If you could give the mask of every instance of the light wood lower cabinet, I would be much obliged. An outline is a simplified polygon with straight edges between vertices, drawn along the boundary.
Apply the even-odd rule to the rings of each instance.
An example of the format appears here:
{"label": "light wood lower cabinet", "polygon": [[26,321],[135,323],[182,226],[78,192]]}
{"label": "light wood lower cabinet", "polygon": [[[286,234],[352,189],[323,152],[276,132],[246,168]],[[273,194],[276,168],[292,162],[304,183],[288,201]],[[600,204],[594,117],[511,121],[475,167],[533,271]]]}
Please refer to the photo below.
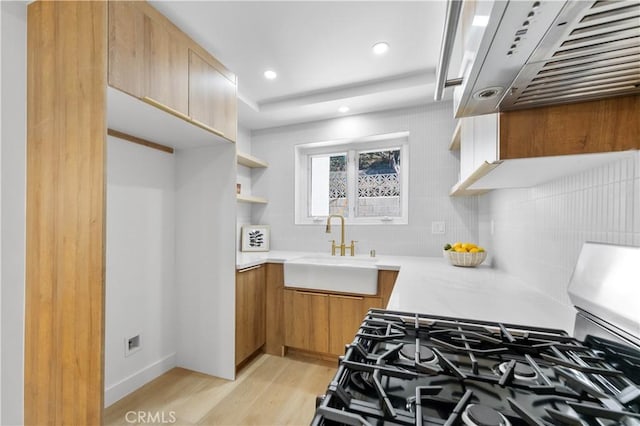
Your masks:
{"label": "light wood lower cabinet", "polygon": [[372,308],[385,308],[398,275],[398,271],[382,270],[378,272],[378,294],[372,296],[340,294],[290,288],[284,287],[284,272],[282,264],[269,263],[259,268],[250,268],[236,272],[236,309],[237,324],[236,339],[236,365],[240,364],[263,345],[266,353],[283,356],[287,347],[319,354],[322,359],[344,354],[345,346],[352,342],[368,310]]}
{"label": "light wood lower cabinet", "polygon": [[265,319],[266,299],[265,268],[263,265],[239,271],[236,274],[236,346],[235,350],[236,358],[236,365],[240,364],[260,348],[265,345],[266,337]]}
{"label": "light wood lower cabinet", "polygon": [[371,308],[381,308],[381,299],[377,297],[334,295],[329,295],[329,329],[330,333],[328,353],[339,355],[343,355],[345,351],[345,346],[353,341],[354,337],[360,326],[367,312]]}
{"label": "light wood lower cabinet", "polygon": [[329,314],[329,297],[327,294],[285,289],[284,294],[285,326],[285,345],[296,348],[303,349],[315,352],[328,352],[329,342],[329,332],[328,328]]}
{"label": "light wood lower cabinet", "polygon": [[342,355],[346,344],[351,343],[365,315],[370,308],[381,308],[381,297],[353,296],[313,292],[291,289],[284,289],[285,333],[284,340],[285,346],[302,350],[327,354]]}

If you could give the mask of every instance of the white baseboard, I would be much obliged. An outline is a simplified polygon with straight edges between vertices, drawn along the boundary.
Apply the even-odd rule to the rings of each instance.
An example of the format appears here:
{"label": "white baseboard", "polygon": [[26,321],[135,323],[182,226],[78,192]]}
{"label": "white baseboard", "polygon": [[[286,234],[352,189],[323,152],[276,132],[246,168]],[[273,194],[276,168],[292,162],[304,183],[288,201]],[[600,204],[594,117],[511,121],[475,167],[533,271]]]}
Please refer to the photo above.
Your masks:
{"label": "white baseboard", "polygon": [[135,373],[110,386],[105,389],[104,402],[106,408],[122,398],[141,387],[145,384],[163,374],[176,366],[176,352],[169,355],[149,365]]}

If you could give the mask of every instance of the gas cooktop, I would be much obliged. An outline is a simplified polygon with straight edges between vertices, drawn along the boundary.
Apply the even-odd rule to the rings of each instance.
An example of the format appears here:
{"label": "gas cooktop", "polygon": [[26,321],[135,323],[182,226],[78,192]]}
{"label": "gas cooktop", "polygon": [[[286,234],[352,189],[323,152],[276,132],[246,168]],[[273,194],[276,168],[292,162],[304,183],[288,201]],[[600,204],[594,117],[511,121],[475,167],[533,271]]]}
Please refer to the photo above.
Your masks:
{"label": "gas cooktop", "polygon": [[640,425],[640,352],[637,348],[592,336],[580,341],[558,330],[372,309],[366,316],[352,344],[348,345],[337,372],[325,395],[319,398],[312,425],[480,425],[484,426],[535,425]]}

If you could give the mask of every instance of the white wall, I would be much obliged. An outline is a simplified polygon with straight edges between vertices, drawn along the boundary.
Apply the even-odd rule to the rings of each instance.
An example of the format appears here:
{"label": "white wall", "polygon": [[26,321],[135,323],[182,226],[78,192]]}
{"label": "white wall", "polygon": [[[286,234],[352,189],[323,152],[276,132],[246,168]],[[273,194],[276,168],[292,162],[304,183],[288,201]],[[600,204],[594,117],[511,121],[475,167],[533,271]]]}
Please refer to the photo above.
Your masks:
{"label": "white wall", "polygon": [[[175,236],[174,200],[175,188],[175,159],[174,155],[111,137],[107,138],[106,311],[105,320],[105,406],[109,405],[176,365],[176,340]],[[125,339],[140,333],[141,349],[125,358]]]}
{"label": "white wall", "polygon": [[235,144],[226,143],[211,147],[180,151],[176,151],[176,264],[178,319],[178,366],[232,380],[235,375],[235,294],[236,150]]}
{"label": "white wall", "polygon": [[[269,199],[268,206],[253,209],[253,222],[272,225],[271,249],[287,250],[329,251],[329,236],[324,233],[324,225],[294,225],[294,145],[345,138],[351,138],[404,131],[410,131],[409,221],[409,225],[349,225],[346,232],[346,240],[357,240],[356,251],[361,254],[373,249],[380,254],[440,256],[443,245],[447,242],[462,240],[478,240],[477,197],[449,197],[449,190],[458,180],[459,164],[458,155],[447,150],[455,126],[450,101],[420,107],[354,116],[265,130],[254,131],[251,136],[253,154],[269,162],[270,167],[259,175],[253,174],[253,192]],[[446,221],[446,234],[432,235],[431,221]]]}
{"label": "white wall", "polygon": [[[2,317],[2,243],[1,245],[2,237],[2,149],[0,148],[0,320]],[[2,93],[2,51],[2,7],[0,7],[0,98]],[[0,378],[2,377],[2,331],[0,325]],[[2,146],[2,103],[0,100],[0,147]],[[2,419],[2,380],[0,379],[0,423]]]}
{"label": "white wall", "polygon": [[0,425],[15,425],[23,423],[24,349],[25,234],[26,114],[26,2],[0,2],[1,14],[0,22],[2,63],[1,68],[1,115],[1,142],[0,146],[1,172],[1,246],[1,322],[1,344],[2,348],[0,385],[2,390],[0,403],[1,409]]}
{"label": "white wall", "polygon": [[[636,152],[632,159],[623,160],[527,189],[496,190],[480,197],[480,240],[492,255],[495,266],[520,277],[530,285],[564,303],[569,304],[566,288],[582,245],[586,241],[590,241],[640,246],[640,153]],[[491,220],[495,231],[491,236]]]}
{"label": "white wall", "polygon": [[[2,149],[0,148],[0,320],[2,317],[2,243],[1,245],[2,237]],[[2,30],[1,32],[2,24],[2,7],[0,7],[0,98],[2,93],[2,51]],[[0,379],[2,376],[2,331],[0,325]],[[2,103],[0,100],[0,147],[2,146]],[[0,380],[0,423],[2,419],[2,380]]]}
{"label": "white wall", "polygon": [[[237,203],[237,218],[236,222],[237,226],[236,241],[236,247],[240,248],[240,243],[241,227],[247,224],[251,224],[252,204],[248,203]],[[252,194],[252,174],[254,173],[253,169],[238,164],[237,171],[237,183],[241,183],[241,194]],[[236,148],[238,152],[242,152],[248,154],[252,154],[251,139],[251,135],[250,130],[239,126],[237,135]]]}

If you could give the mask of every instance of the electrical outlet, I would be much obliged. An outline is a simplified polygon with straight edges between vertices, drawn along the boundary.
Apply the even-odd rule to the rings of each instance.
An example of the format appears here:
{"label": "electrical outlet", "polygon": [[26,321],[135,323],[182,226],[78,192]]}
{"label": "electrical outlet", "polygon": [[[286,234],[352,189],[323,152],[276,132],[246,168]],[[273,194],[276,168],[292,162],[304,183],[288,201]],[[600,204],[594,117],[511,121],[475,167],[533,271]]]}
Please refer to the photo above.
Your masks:
{"label": "electrical outlet", "polygon": [[445,222],[443,221],[436,221],[432,222],[432,234],[445,234]]}
{"label": "electrical outlet", "polygon": [[137,334],[137,335],[129,337],[124,339],[125,347],[125,357],[127,357],[141,349],[141,343],[140,334]]}

